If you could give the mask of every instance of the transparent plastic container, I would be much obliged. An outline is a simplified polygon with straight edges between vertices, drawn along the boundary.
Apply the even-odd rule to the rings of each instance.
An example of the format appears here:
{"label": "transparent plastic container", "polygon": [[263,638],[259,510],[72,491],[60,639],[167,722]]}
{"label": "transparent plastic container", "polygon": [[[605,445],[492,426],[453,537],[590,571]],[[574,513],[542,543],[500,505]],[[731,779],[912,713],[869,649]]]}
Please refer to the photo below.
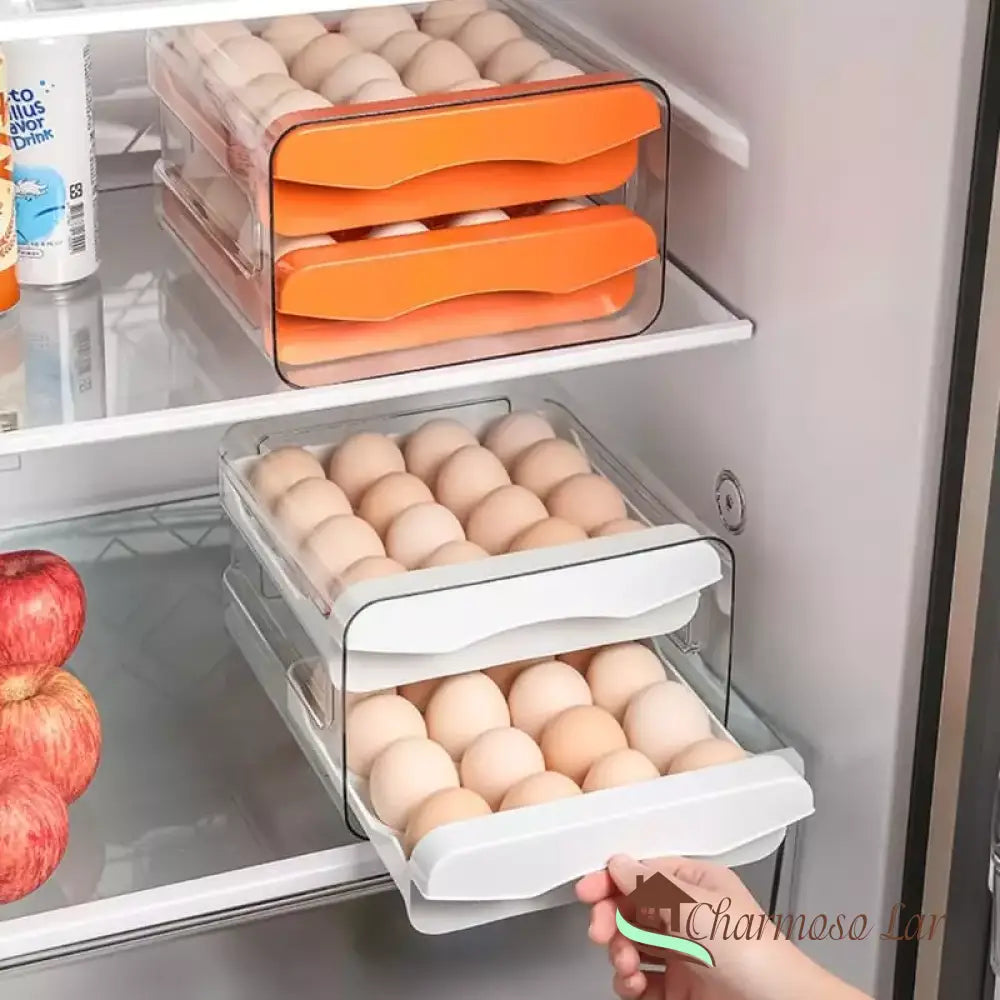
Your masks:
{"label": "transparent plastic container", "polygon": [[[510,1],[475,16],[496,18],[491,43],[469,22],[452,39],[436,37],[408,59],[405,41],[358,21],[386,15],[374,9],[313,24],[322,33],[297,53],[285,43],[286,63],[276,50],[275,24],[183,29],[149,35],[148,74],[161,103],[160,216],[292,386],[331,383],[642,334],[662,309],[665,281],[666,187],[670,108],[665,92],[525,0]],[[396,7],[394,28],[427,24],[432,14]],[[347,37],[365,50],[322,54]],[[503,77],[496,87],[482,83],[487,71]],[[355,86],[373,73],[383,80]],[[499,37],[507,42],[485,57]]]}

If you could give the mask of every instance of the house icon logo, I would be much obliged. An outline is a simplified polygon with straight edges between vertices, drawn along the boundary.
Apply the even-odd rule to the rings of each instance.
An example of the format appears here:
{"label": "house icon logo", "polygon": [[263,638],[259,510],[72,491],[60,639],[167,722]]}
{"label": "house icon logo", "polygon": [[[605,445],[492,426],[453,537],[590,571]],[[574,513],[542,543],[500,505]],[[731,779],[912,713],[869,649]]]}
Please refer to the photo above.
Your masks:
{"label": "house icon logo", "polygon": [[[709,950],[699,943],[684,937],[665,933],[658,929],[666,925],[675,930],[683,928],[682,907],[698,903],[662,873],[657,872],[648,877],[640,876],[636,888],[627,898],[634,911],[634,923],[624,917],[620,909],[616,913],[616,924],[623,936],[644,947],[670,952],[680,959],[715,968],[714,958]],[[665,915],[670,919],[668,924],[664,919]]]}

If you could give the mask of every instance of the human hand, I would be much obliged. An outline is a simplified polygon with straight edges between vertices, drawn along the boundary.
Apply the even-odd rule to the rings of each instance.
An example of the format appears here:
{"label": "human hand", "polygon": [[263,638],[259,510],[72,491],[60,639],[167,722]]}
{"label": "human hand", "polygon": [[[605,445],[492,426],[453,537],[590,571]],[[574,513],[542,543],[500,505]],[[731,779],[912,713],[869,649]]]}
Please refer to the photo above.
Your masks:
{"label": "human hand", "polygon": [[[662,859],[642,864],[625,857],[612,858],[608,870],[585,877],[577,886],[578,899],[592,907],[589,936],[595,943],[607,947],[614,972],[614,992],[624,1000],[801,1000],[804,995],[817,1000],[855,1000],[862,995],[842,985],[813,963],[779,933],[742,882],[731,870],[697,860]],[[682,926],[671,930],[676,934],[703,942],[712,953],[717,967],[710,969],[679,960],[670,960],[664,973],[643,972],[639,965],[644,959],[636,945],[617,931],[616,909],[627,909],[626,897],[635,889],[639,875],[647,876],[659,870],[699,904],[682,907]],[[752,935],[733,933],[739,922],[741,928],[752,928]]]}

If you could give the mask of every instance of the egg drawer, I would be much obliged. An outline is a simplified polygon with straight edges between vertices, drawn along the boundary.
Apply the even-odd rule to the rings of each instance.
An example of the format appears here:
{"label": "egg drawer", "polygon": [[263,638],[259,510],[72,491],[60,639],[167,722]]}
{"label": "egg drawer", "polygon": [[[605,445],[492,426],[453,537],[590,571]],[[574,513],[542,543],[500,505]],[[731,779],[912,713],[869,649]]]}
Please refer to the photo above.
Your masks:
{"label": "egg drawer", "polygon": [[[306,424],[299,418],[239,425],[225,435],[221,459],[221,500],[233,524],[267,570],[323,657],[337,689],[361,692],[604,643],[678,631],[691,623],[701,603],[706,603],[723,631],[728,631],[732,602],[732,573],[727,547],[695,526],[663,484],[612,453],[567,407],[552,399],[507,396],[479,398],[428,411],[369,410],[364,418],[339,415],[326,425]],[[401,444],[429,421],[443,421],[471,447],[507,417],[509,428],[514,414],[525,414],[566,445],[554,446],[571,469],[590,469],[585,483],[632,520],[633,531],[578,540],[351,583],[342,577],[320,581],[307,553],[281,527],[272,507],[254,491],[255,469],[264,455],[281,448],[302,448],[326,466],[337,444],[364,431]],[[545,516],[545,507],[520,488],[511,491],[529,507],[528,523]],[[497,461],[498,484],[508,474]]]}
{"label": "egg drawer", "polygon": [[[442,825],[419,840],[408,858],[399,833],[388,828],[375,817],[364,781],[343,770],[342,730],[320,725],[305,677],[323,677],[322,663],[293,614],[271,588],[271,581],[249,551],[240,547],[226,575],[227,626],[315,770],[358,834],[369,838],[403,896],[412,924],[423,933],[439,934],[561,904],[572,898],[572,883],[586,873],[602,868],[612,854],[624,852],[637,857],[680,855],[709,858],[732,867],[760,860],[778,850],[790,826],[813,813],[813,797],[797,753],[787,748],[735,693],[704,667],[697,654],[664,636],[649,643],[666,667],[667,675],[703,698],[711,714],[713,735],[740,743],[749,756],[738,762]],[[722,722],[727,714],[734,719],[732,736]]]}

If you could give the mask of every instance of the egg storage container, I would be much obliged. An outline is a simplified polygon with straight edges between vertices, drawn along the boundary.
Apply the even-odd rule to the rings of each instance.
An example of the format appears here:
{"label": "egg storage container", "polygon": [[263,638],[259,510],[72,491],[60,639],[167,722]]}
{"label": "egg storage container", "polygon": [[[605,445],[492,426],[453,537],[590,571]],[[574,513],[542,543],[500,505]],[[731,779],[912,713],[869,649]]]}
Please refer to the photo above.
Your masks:
{"label": "egg storage container", "polygon": [[669,102],[660,88],[526,0],[480,9],[450,38],[434,18],[436,7],[379,8],[326,18],[284,18],[272,23],[215,25],[151,33],[147,47],[149,77],[161,103],[160,217],[291,385],[328,383],[642,334],[663,307]]}
{"label": "egg storage container", "polygon": [[789,827],[813,812],[812,792],[802,774],[802,763],[749,704],[707,662],[691,635],[708,623],[699,621],[678,635],[652,638],[644,646],[663,664],[664,673],[705,705],[714,738],[743,748],[746,758],[718,766],[660,777],[520,808],[510,808],[438,826],[412,845],[404,832],[390,829],[375,814],[367,782],[344,770],[344,730],[323,725],[321,705],[326,674],[322,658],[248,546],[237,537],[225,579],[227,625],[258,679],[331,796],[357,835],[370,839],[404,899],[410,921],[421,933],[440,934],[563,904],[573,899],[573,882],[587,872],[601,868],[612,854],[626,852],[638,857],[689,855],[736,866],[767,858],[783,844]]}

